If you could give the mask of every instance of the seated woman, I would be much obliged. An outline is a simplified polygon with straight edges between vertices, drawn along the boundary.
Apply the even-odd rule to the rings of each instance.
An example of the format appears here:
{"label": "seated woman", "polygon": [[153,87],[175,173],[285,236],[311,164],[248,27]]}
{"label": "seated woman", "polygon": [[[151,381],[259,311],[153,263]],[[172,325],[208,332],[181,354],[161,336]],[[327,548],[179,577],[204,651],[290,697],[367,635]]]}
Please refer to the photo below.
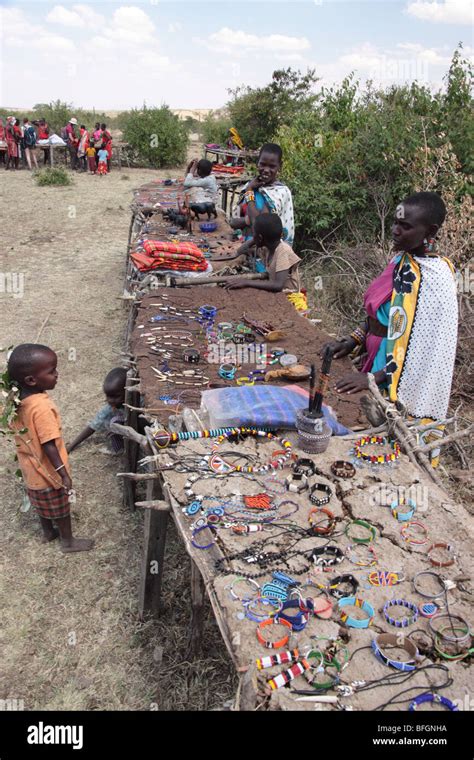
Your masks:
{"label": "seated woman", "polygon": [[[394,251],[399,251],[379,277],[371,283],[365,294],[364,306],[369,318],[346,338],[330,344],[335,359],[346,356],[359,345],[364,353],[361,372],[347,374],[336,385],[337,392],[351,394],[368,388],[367,373],[372,373],[377,384],[385,388],[390,401],[402,403],[409,416],[429,422],[444,420],[447,414],[456,352],[458,317],[457,293],[454,269],[450,261],[435,252],[435,237],[443,223],[446,215],[445,203],[437,193],[419,192],[408,197],[397,207],[393,227]],[[441,424],[438,429],[431,429],[420,437],[426,442],[443,435]],[[439,450],[431,454],[432,465],[436,466]]]}
{"label": "seated woman", "polygon": [[246,184],[233,211],[233,217],[229,222],[234,229],[243,229],[245,238],[251,239],[253,224],[258,215],[265,213],[276,213],[281,218],[283,229],[282,240],[292,246],[294,239],[294,223],[293,204],[291,192],[287,186],[277,179],[282,163],[282,151],[280,145],[269,143],[262,146],[257,163],[258,175]]}

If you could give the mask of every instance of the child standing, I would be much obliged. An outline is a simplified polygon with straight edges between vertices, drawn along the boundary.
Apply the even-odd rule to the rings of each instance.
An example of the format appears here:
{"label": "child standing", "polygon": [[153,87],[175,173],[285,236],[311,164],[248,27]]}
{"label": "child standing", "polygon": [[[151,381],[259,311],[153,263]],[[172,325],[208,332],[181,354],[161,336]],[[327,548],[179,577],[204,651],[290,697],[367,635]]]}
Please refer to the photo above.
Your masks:
{"label": "child standing", "polygon": [[86,149],[86,153],[88,161],[89,170],[91,174],[96,174],[97,170],[96,155],[96,150],[94,146],[94,142],[91,138],[88,148]]}
{"label": "child standing", "polygon": [[108,153],[105,148],[101,148],[98,152],[98,161],[99,159],[98,168],[98,174],[103,175],[107,174],[108,170]]}
{"label": "child standing", "polygon": [[91,436],[94,432],[103,431],[108,431],[110,438],[110,444],[111,448],[107,453],[121,454],[124,448],[122,436],[110,432],[110,426],[111,422],[124,423],[123,406],[125,398],[126,369],[118,367],[112,370],[108,373],[104,381],[103,388],[107,403],[100,409],[96,415],[76,438],[71,443],[67,445],[67,452],[70,453],[85,440]]}
{"label": "child standing", "polygon": [[72,487],[68,457],[62,435],[61,420],[56,406],[46,392],[55,388],[57,381],[57,355],[49,347],[38,344],[21,344],[13,350],[8,361],[8,376],[20,389],[20,405],[12,427],[14,433],[18,459],[31,505],[37,510],[43,532],[43,544],[60,537],[61,551],[67,553],[90,550],[94,543],[91,539],[75,538],[72,533],[69,498]]}

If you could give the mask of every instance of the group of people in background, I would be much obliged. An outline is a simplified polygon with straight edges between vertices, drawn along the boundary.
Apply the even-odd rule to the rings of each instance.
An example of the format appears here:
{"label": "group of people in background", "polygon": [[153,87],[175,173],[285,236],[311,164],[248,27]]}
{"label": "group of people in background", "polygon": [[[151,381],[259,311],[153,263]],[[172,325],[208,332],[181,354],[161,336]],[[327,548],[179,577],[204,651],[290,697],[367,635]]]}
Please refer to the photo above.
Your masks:
{"label": "group of people in background", "polygon": [[[38,161],[37,154],[39,145],[44,149],[44,165],[50,162],[50,150],[48,141],[51,137],[50,128],[44,118],[30,122],[26,116],[22,123],[14,116],[8,116],[4,122],[0,117],[0,163],[5,165],[6,170],[10,169],[14,170],[27,166],[29,170],[38,169]],[[66,145],[69,154],[71,170],[103,175],[109,173],[112,154],[112,136],[105,123],[96,122],[94,130],[89,131],[85,125],[78,126],[77,118],[72,117],[66,126],[61,129],[61,137]]]}

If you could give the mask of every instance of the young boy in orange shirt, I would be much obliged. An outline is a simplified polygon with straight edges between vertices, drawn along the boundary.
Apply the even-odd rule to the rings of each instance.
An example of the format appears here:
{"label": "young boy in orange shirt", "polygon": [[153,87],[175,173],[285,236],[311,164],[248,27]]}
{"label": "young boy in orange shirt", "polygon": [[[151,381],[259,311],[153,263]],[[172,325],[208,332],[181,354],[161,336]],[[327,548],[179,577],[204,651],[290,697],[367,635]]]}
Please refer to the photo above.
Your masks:
{"label": "young boy in orange shirt", "polygon": [[[62,551],[66,553],[91,550],[94,542],[90,539],[74,537],[72,533],[69,498],[72,486],[68,456],[62,435],[61,420],[56,406],[46,392],[55,388],[57,381],[57,355],[49,347],[38,344],[21,344],[12,351],[8,361],[8,377],[20,390],[20,405],[12,426],[15,437],[18,459],[31,505],[37,510],[43,532],[43,544],[56,539],[59,534]],[[53,521],[58,527],[54,529]]]}

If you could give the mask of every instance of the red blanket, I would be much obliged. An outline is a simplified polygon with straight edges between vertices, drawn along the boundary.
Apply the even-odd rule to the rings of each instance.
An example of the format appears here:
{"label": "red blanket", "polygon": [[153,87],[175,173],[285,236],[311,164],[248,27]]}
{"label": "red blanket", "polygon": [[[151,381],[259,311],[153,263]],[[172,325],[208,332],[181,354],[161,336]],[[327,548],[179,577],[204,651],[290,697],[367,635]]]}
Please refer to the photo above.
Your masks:
{"label": "red blanket", "polygon": [[131,253],[131,258],[136,267],[141,271],[150,271],[158,269],[166,269],[178,271],[206,271],[207,267],[207,262],[203,254],[195,244],[191,243],[183,243],[177,244],[161,241],[148,240],[143,243],[144,252],[139,252]]}

